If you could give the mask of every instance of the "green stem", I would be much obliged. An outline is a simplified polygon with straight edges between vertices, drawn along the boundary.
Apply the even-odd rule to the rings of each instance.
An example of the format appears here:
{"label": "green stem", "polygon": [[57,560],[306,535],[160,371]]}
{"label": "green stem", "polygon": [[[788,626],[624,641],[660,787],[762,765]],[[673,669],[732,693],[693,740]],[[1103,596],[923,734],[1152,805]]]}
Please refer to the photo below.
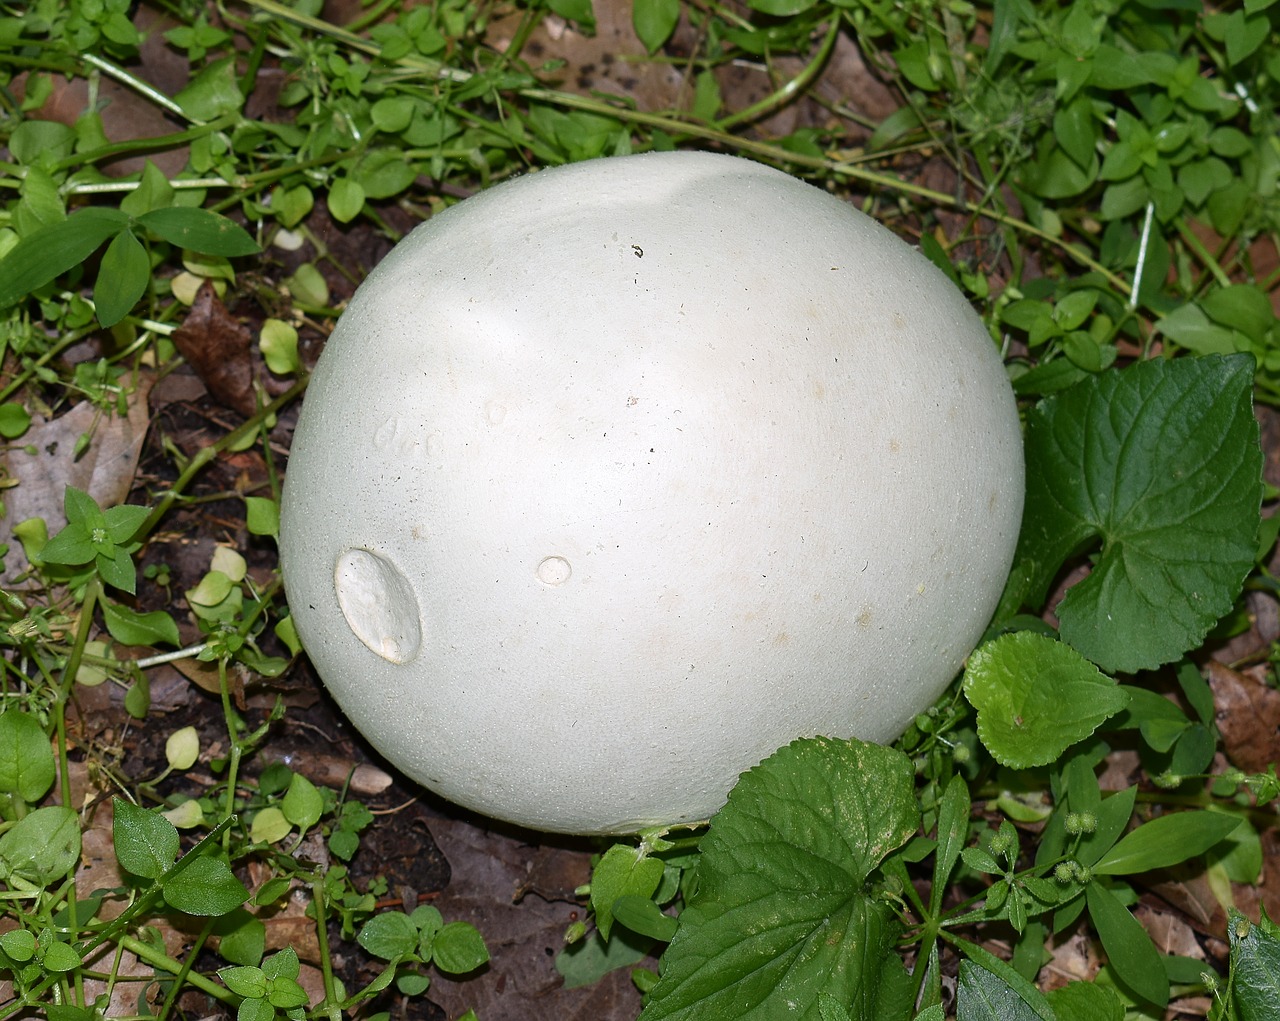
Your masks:
{"label": "green stem", "polygon": [[214,982],[198,972],[191,970],[191,960],[180,963],[133,936],[123,935],[118,940],[119,945],[132,953],[149,965],[178,977],[180,982],[175,983],[175,988],[180,989],[184,982],[189,984],[224,1003],[234,1005],[237,999],[230,991]]}
{"label": "green stem", "polygon": [[177,117],[190,123],[201,124],[197,119],[188,115],[178,104],[144,80],[137,77],[130,72],[92,53],[82,53],[78,55],[82,61],[130,88],[151,102]]}
{"label": "green stem", "polygon": [[175,973],[175,979],[157,1017],[157,1021],[166,1021],[173,1008],[177,998],[186,988],[188,981],[192,981],[192,969],[197,958],[209,936],[218,918],[212,916],[206,922],[196,940],[183,961],[180,970]]}
{"label": "green stem", "polygon": [[338,999],[334,978],[327,936],[327,921],[325,907],[325,893],[323,877],[316,873],[310,883],[315,914],[318,948],[321,965],[325,998],[325,1009],[329,1021],[341,1021],[341,1006]]}

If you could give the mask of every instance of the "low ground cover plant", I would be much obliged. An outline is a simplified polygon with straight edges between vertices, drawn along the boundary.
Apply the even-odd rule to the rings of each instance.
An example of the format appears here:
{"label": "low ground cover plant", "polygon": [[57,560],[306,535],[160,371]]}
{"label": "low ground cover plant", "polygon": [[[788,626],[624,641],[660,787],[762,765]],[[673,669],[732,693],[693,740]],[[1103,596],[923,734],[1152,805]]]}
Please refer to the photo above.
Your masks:
{"label": "low ground cover plant", "polygon": [[[956,685],[891,748],[821,738],[794,742],[748,773],[710,825],[602,845],[556,966],[571,987],[625,967],[644,995],[639,1018],[977,1019],[1273,1018],[1280,998],[1280,936],[1262,897],[1236,904],[1275,867],[1276,749],[1235,740],[1224,693],[1251,669],[1250,709],[1264,716],[1275,686],[1274,476],[1273,408],[1280,401],[1278,11],[1271,1],[1091,0],[1082,3],[751,0],[747,3],[573,0],[322,3],[318,1],[0,3],[0,422],[8,532],[0,609],[0,1018],[46,1016],[58,1021],[234,1010],[240,1018],[372,1016],[429,995],[433,975],[473,975],[489,960],[483,932],[426,904],[394,909],[348,871],[375,816],[348,784],[325,786],[266,756],[287,701],[248,713],[245,686],[287,677],[302,657],[274,565],[283,433],[325,332],[376,254],[430,212],[528,168],[653,149],[708,147],[763,159],[852,200],[916,243],[978,307],[1005,359],[1024,417],[1029,489],[1021,541],[999,611]],[[88,717],[91,692],[114,691],[133,726],[155,726],[151,671],[174,662],[209,692],[223,725],[216,748],[185,727],[166,736],[162,770],[140,776]],[[105,453],[182,364],[229,417],[199,446],[162,436],[163,469],[135,478],[136,456]],[[620,20],[639,42],[621,61],[637,80],[656,67],[673,82],[658,103],[573,65],[571,45]],[[1208,891],[1196,940],[1173,947],[1141,922],[1151,892],[1173,881]],[[211,505],[235,519],[185,588],[165,556],[174,532]],[[300,903],[308,947],[268,946],[268,925]],[[1072,938],[1096,948],[1093,969],[1066,979],[1050,962]],[[340,975],[333,939],[357,945],[370,963],[358,985]],[[214,780],[202,790],[180,780],[200,761]],[[232,464],[227,484],[201,490],[211,472]]]}

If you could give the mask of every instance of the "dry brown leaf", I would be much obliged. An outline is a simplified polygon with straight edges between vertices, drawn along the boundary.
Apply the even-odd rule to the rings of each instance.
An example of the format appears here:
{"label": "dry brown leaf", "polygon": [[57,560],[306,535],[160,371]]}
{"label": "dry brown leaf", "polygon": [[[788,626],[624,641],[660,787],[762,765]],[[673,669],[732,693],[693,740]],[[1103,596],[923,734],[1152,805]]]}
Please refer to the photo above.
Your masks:
{"label": "dry brown leaf", "polygon": [[1280,693],[1244,674],[1217,662],[1210,662],[1208,680],[1214,696],[1217,725],[1222,734],[1224,749],[1229,759],[1242,770],[1252,773],[1265,771],[1270,763],[1280,762]]}
{"label": "dry brown leaf", "polygon": [[581,917],[584,910],[572,897],[572,887],[589,880],[590,852],[527,842],[524,838],[484,830],[468,822],[433,812],[430,821],[431,835],[451,865],[453,879],[433,902],[447,921],[462,920],[474,924],[484,936],[493,959],[478,976],[456,981],[443,976],[433,977],[428,996],[455,1019],[470,1007],[485,1021],[528,1021],[532,1018],[553,1018],[565,1021],[634,1021],[640,1010],[640,997],[625,968],[611,973],[592,987],[565,990],[554,963],[569,922]]}
{"label": "dry brown leaf", "polygon": [[251,354],[252,336],[248,329],[228,312],[207,280],[201,287],[185,320],[172,336],[175,345],[217,401],[247,417],[256,411],[253,367]]}
{"label": "dry brown leaf", "polygon": [[[43,518],[51,536],[67,524],[63,509],[66,486],[73,486],[89,493],[104,509],[124,502],[130,492],[149,421],[147,402],[150,380],[143,377],[129,399],[127,415],[123,417],[104,411],[86,400],[53,420],[35,419],[19,445],[0,454],[8,474],[19,483],[3,493],[8,528],[29,518]],[[6,581],[27,567],[19,545],[11,538],[7,539],[16,550],[7,559],[3,577]],[[85,433],[91,436],[90,446],[78,460],[75,456],[76,441]],[[26,445],[35,448],[34,456],[25,452]]]}

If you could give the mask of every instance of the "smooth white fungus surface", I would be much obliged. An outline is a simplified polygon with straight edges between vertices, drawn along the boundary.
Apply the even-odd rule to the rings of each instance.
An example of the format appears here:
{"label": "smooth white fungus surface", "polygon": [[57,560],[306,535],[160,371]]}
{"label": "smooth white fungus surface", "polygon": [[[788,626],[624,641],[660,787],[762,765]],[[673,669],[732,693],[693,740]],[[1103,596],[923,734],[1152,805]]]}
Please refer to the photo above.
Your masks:
{"label": "smooth white fungus surface", "polygon": [[1024,500],[1022,449],[1014,399],[992,340],[962,296],[922,255],[846,203],[773,169],[726,155],[668,153],[597,160],[533,174],[474,196],[418,227],[368,276],[334,330],[307,392],[288,467],[280,533],[285,584],[300,637],[340,707],[389,762],[448,799],[495,818],[550,832],[605,833],[703,819],[719,808],[739,774],[793,738],[817,734],[891,741],[943,691],[987,625],[1010,565]]}

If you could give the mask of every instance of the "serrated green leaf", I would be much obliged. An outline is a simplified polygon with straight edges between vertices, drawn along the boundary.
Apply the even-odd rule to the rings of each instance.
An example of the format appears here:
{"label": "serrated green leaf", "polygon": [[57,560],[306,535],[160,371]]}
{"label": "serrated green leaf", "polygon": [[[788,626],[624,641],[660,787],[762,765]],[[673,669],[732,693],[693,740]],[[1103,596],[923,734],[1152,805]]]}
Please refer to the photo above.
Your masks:
{"label": "serrated green leaf", "polygon": [[1146,931],[1111,890],[1094,881],[1085,887],[1086,902],[1090,916],[1113,970],[1122,983],[1139,996],[1161,1008],[1168,1004],[1169,982],[1160,955]]}
{"label": "serrated green leaf", "polygon": [[1280,1001],[1280,938],[1266,928],[1253,924],[1238,912],[1233,910],[1229,918],[1230,958],[1232,990],[1239,1021],[1275,1021],[1277,1005]]}
{"label": "serrated green leaf", "polygon": [[37,803],[52,786],[56,777],[54,757],[49,737],[35,718],[15,708],[11,708],[0,715],[0,792],[13,793],[27,803]]}
{"label": "serrated green leaf", "polygon": [[969,832],[971,803],[968,786],[963,777],[956,775],[949,782],[939,802],[934,872],[930,896],[930,913],[936,915],[940,913],[943,899],[956,863],[967,841]]}
{"label": "serrated green leaf", "polygon": [[1121,875],[1143,872],[1175,865],[1204,853],[1230,835],[1241,822],[1237,817],[1209,811],[1187,811],[1174,813],[1153,819],[1127,834],[1093,865],[1094,874]]}
{"label": "serrated green leaf", "polygon": [[124,645],[135,646],[154,646],[159,644],[180,645],[180,637],[176,623],[167,612],[159,611],[140,613],[126,606],[109,601],[103,602],[103,612],[108,631],[114,639]]}
{"label": "serrated green leaf", "polygon": [[80,855],[81,835],[78,818],[75,812],[63,806],[49,806],[29,812],[0,836],[0,876],[15,876],[37,886],[49,886],[59,880],[75,867]]}
{"label": "serrated green leaf", "polygon": [[163,884],[164,899],[173,907],[188,914],[199,916],[216,916],[226,914],[249,899],[249,893],[224,861],[201,854]]}
{"label": "serrated green leaf", "polygon": [[116,856],[121,867],[140,878],[154,880],[159,878],[175,863],[179,850],[179,836],[175,827],[162,817],[119,798],[113,798],[113,837]]}
{"label": "serrated green leaf", "polygon": [[1041,1021],[1040,1017],[1004,980],[969,960],[964,960],[960,962],[957,996],[957,1021]]}
{"label": "serrated green leaf", "polygon": [[1013,576],[1029,603],[1039,606],[1062,563],[1100,540],[1103,547],[1089,576],[1069,590],[1057,608],[1063,639],[1106,670],[1130,672],[1154,668],[1198,645],[1218,618],[1229,611],[1252,564],[1260,515],[1262,457],[1251,402],[1254,362],[1247,354],[1143,362],[1120,372],[1104,373],[1044,401],[1030,413],[1026,435],[1027,501]]}
{"label": "serrated green leaf", "polygon": [[93,292],[93,298],[97,317],[103,327],[110,328],[120,322],[133,308],[144,294],[150,282],[151,274],[150,260],[146,250],[130,230],[125,229],[116,234],[107,246],[102,258]]}
{"label": "serrated green leaf", "polygon": [[161,238],[179,247],[208,255],[235,257],[256,254],[262,249],[245,230],[227,217],[199,207],[168,207],[150,211],[137,218],[138,222]]}
{"label": "serrated green leaf", "polygon": [[[1009,964],[978,945],[960,938],[955,944],[970,964],[980,971],[988,973],[1020,1000],[1022,1005],[1030,1009],[1032,1017],[1047,1021],[1057,1021],[1056,1016],[1045,997],[1033,983],[1021,975]],[[987,984],[983,987],[994,990],[994,985]]]}
{"label": "serrated green leaf", "polygon": [[1020,769],[1044,765],[1057,759],[1067,748],[1089,736],[1106,719],[1123,709],[1129,700],[1127,694],[1076,651],[1058,641],[1029,631],[1003,635],[976,650],[970,657],[964,674],[963,691],[976,710],[978,734],[984,745],[1001,764]]}
{"label": "serrated green leaf", "polygon": [[1047,995],[1048,1001],[1060,1018],[1070,1021],[1124,1021],[1124,1006],[1111,988],[1091,982],[1074,981],[1058,989],[1050,991]]}
{"label": "serrated green leaf", "polygon": [[0,311],[14,304],[31,292],[81,264],[106,241],[128,226],[128,216],[117,210],[91,206],[64,219],[26,235],[0,262]]}
{"label": "serrated green leaf", "polygon": [[851,1006],[855,1017],[872,1017],[891,965],[900,963],[892,952],[899,925],[887,906],[866,896],[862,886],[879,861],[910,838],[919,823],[910,762],[900,751],[860,742],[816,738],[794,742],[742,776],[702,842],[698,892],[681,915],[679,928],[664,958],[663,972],[641,1016],[641,1021],[754,1016],[818,1020],[818,995],[825,991]]}

